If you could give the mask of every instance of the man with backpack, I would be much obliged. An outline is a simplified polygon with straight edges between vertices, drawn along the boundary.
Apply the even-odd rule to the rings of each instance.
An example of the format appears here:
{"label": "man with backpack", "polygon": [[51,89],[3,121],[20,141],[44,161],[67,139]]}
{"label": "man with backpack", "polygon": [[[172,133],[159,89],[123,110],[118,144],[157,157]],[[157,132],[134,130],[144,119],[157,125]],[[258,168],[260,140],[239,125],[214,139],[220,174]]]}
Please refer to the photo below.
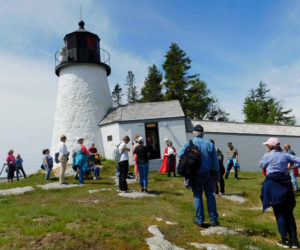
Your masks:
{"label": "man with backpack", "polygon": [[192,141],[193,145],[189,142],[186,143],[179,153],[179,157],[183,158],[187,150],[192,146],[196,146],[200,152],[201,157],[198,168],[195,175],[190,179],[193,193],[194,197],[194,204],[196,213],[196,217],[194,221],[195,224],[201,227],[208,227],[209,225],[204,223],[205,219],[204,214],[202,195],[204,190],[207,202],[207,206],[210,220],[210,226],[215,226],[219,225],[217,209],[215,196],[214,191],[215,177],[220,177],[220,171],[216,151],[214,145],[210,142],[204,139],[203,138],[203,133],[204,131],[202,125],[196,125],[193,130],[194,139]]}

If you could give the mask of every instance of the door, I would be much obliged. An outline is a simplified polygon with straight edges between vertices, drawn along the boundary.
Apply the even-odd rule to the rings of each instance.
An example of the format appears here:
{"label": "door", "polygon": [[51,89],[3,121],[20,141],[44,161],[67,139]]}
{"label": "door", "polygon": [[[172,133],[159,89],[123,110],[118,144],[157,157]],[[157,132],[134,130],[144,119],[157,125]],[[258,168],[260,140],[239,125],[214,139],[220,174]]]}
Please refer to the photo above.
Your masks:
{"label": "door", "polygon": [[150,156],[149,159],[160,159],[160,147],[158,129],[158,124],[156,123],[145,123],[146,139],[146,145],[148,148],[150,152]]}

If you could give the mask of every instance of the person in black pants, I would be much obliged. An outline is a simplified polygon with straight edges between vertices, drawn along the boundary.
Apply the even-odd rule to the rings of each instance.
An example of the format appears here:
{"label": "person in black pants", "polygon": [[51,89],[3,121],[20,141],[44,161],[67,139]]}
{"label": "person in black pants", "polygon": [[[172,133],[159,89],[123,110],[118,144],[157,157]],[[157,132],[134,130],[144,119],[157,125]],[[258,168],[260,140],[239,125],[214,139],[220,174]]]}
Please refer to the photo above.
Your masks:
{"label": "person in black pants", "polygon": [[[220,186],[220,191],[221,195],[225,193],[225,186],[224,177],[223,177],[225,173],[225,168],[223,163],[224,159],[224,156],[221,150],[217,147],[216,146],[216,150],[219,164],[220,172],[220,176],[219,180]],[[216,181],[215,184],[215,195],[219,195],[219,188],[218,181]],[[210,139],[210,142],[213,143],[214,146],[215,144],[214,140]]]}
{"label": "person in black pants", "polygon": [[119,179],[119,186],[120,192],[130,192],[132,191],[128,190],[128,187],[126,179],[128,175],[129,165],[129,157],[128,152],[131,150],[125,146],[129,143],[130,139],[128,136],[124,136],[122,144],[121,142],[118,148],[120,156],[121,155],[120,159],[118,163],[120,172]]}
{"label": "person in black pants", "polygon": [[291,248],[297,249],[298,247],[297,228],[295,219],[293,213],[293,211],[296,205],[295,196],[290,176],[287,171],[290,170],[289,163],[293,165],[300,165],[300,158],[293,155],[282,152],[280,145],[280,141],[276,138],[272,137],[263,143],[267,148],[268,153],[263,156],[259,163],[260,167],[262,168],[263,172],[267,174],[262,186],[261,193],[261,198],[264,212],[268,207],[272,206],[281,238],[277,245],[284,248],[293,247]]}

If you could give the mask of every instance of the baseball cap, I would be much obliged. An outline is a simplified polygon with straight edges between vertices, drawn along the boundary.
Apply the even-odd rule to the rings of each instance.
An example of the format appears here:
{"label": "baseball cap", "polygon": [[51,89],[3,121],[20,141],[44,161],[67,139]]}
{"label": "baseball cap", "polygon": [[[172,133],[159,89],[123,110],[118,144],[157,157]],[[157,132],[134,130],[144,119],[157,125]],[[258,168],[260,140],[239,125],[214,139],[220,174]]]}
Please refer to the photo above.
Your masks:
{"label": "baseball cap", "polygon": [[138,140],[138,142],[144,142],[144,138],[143,137],[139,137]]}
{"label": "baseball cap", "polygon": [[263,145],[267,145],[274,146],[280,145],[280,143],[279,139],[274,137],[270,137],[266,142],[263,142]]}
{"label": "baseball cap", "polygon": [[80,137],[79,138],[78,136],[77,141],[84,140],[84,138]]}
{"label": "baseball cap", "polygon": [[196,125],[193,130],[194,131],[203,132],[204,131],[203,127],[199,124],[200,125]]}

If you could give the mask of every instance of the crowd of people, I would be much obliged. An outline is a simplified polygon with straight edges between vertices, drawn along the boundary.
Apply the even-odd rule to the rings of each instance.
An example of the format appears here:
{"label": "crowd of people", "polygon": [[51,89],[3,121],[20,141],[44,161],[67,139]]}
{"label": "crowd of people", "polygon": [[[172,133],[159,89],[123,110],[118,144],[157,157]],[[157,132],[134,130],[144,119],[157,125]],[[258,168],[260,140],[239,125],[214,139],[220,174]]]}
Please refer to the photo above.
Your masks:
{"label": "crowd of people", "polygon": [[[281,239],[276,245],[286,248],[290,247],[294,248],[298,248],[297,229],[293,211],[296,205],[294,191],[299,191],[297,180],[298,170],[300,166],[300,157],[296,157],[294,152],[289,144],[284,144],[284,151],[281,149],[280,142],[277,138],[272,137],[262,144],[266,145],[267,152],[262,158],[259,163],[263,173],[266,177],[263,183],[261,191],[261,198],[264,212],[269,206],[273,209]],[[225,187],[224,174],[227,180],[231,169],[234,168],[234,178],[238,180],[238,170],[240,167],[238,150],[229,141],[227,145],[228,147],[226,158],[224,156],[220,148],[216,146],[214,140],[207,140],[203,138],[204,134],[204,128],[200,125],[196,125],[193,130],[193,140],[187,142],[179,152],[178,156],[181,160],[191,143],[199,150],[201,157],[196,173],[189,179],[187,187],[191,188],[193,193],[194,198],[195,216],[194,223],[198,226],[205,228],[211,226],[219,226],[216,197],[225,193]],[[148,192],[149,158],[151,154],[151,149],[146,145],[143,137],[136,135],[131,148],[128,145],[130,141],[129,136],[124,136],[122,140],[116,147],[115,152],[117,164],[120,192],[124,193],[133,192],[128,189],[127,181],[129,169],[129,152],[132,151],[133,157],[135,178],[140,184],[141,192]],[[85,138],[79,137],[72,153],[73,163],[72,167],[76,173],[80,184],[84,184],[84,176],[87,171],[93,171],[95,180],[100,178],[100,168],[96,167],[94,163],[100,161],[101,157],[94,143],[87,150],[83,143]],[[170,178],[172,174],[176,178],[176,150],[171,140],[165,139],[166,145],[160,170],[161,173],[167,173]],[[12,183],[15,172],[19,181],[20,170],[25,178],[27,178],[23,168],[23,160],[19,153],[15,159],[13,150],[11,148],[6,159],[8,183]],[[61,167],[59,175],[59,183],[62,185],[66,184],[65,179],[66,166],[69,159],[70,153],[67,148],[66,143],[67,137],[62,134],[58,148],[57,157]],[[54,161],[49,149],[44,149],[42,168],[46,171],[45,180],[48,181],[53,167]],[[205,223],[205,218],[202,195],[204,191],[206,198],[208,212],[210,223]]]}

